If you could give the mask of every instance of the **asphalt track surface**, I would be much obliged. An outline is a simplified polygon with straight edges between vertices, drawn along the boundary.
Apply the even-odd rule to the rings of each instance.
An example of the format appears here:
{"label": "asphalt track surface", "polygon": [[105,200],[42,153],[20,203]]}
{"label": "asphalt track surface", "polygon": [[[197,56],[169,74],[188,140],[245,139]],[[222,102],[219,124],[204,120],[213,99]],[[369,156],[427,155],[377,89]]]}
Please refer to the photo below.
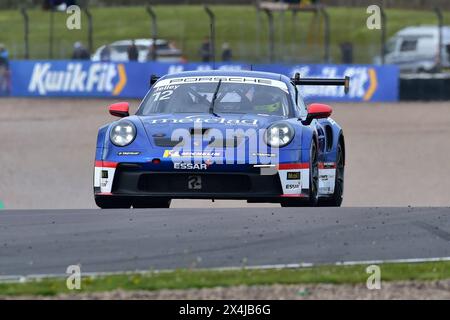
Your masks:
{"label": "asphalt track surface", "polygon": [[299,263],[330,263],[350,261],[445,257],[450,257],[450,208],[250,208],[244,209],[220,208],[213,209],[90,210],[71,210],[5,211],[1,213],[0,228],[0,276],[47,274],[64,274],[68,265],[81,264],[81,272],[107,272],[157,269],[233,267]]}

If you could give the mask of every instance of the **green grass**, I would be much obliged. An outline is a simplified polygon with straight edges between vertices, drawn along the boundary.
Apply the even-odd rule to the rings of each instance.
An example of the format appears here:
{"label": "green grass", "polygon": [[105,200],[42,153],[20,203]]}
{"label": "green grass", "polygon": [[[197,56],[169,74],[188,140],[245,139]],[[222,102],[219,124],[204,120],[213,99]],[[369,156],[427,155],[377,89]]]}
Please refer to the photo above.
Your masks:
{"label": "green grass", "polygon": [[[11,296],[24,295],[44,295],[49,296],[61,293],[72,293],[101,292],[120,289],[127,290],[149,290],[172,289],[207,288],[220,286],[225,287],[240,285],[303,284],[327,283],[334,284],[365,284],[369,275],[365,272],[367,266],[361,265],[354,266],[321,266],[297,269],[239,270],[222,271],[210,270],[179,270],[171,272],[149,272],[144,274],[115,275],[93,278],[83,278],[81,284],[82,290],[69,291],[66,287],[66,279],[47,279],[22,283],[0,283],[0,296],[5,295]],[[450,262],[434,262],[430,263],[398,264],[381,264],[381,281],[418,280],[437,280],[450,278]]]}
{"label": "green grass", "polygon": [[[268,31],[267,17],[262,13],[258,23],[256,9],[251,6],[211,6],[217,17],[217,51],[219,55],[221,44],[226,41],[230,43],[237,61],[262,62],[268,59]],[[295,24],[290,13],[280,14],[275,14],[277,60],[288,62],[320,62],[323,55],[322,45],[323,41],[321,20],[310,13],[299,14]],[[339,61],[339,42],[348,41],[355,43],[355,61],[361,63],[370,63],[379,52],[379,41],[380,31],[366,29],[367,14],[365,8],[328,8],[331,21],[331,46],[333,61]],[[193,61],[198,60],[197,52],[201,41],[209,32],[209,23],[202,6],[156,6],[155,11],[158,17],[160,37],[173,40],[183,49],[188,60]],[[150,19],[144,7],[109,7],[91,9],[94,20],[94,47],[120,39],[150,37]],[[3,10],[0,14],[0,41],[6,44],[14,58],[22,58],[24,54],[22,18],[19,11]],[[48,58],[49,36],[49,13],[37,9],[29,11],[30,21],[30,42],[31,58],[39,59]],[[66,13],[56,13],[55,22],[55,58],[70,58],[73,43],[78,40],[87,42],[87,19],[83,13],[82,29],[69,31],[65,27]],[[436,24],[436,19],[433,12],[392,9],[387,10],[389,36],[407,25]],[[450,23],[450,12],[444,12],[445,22]]]}

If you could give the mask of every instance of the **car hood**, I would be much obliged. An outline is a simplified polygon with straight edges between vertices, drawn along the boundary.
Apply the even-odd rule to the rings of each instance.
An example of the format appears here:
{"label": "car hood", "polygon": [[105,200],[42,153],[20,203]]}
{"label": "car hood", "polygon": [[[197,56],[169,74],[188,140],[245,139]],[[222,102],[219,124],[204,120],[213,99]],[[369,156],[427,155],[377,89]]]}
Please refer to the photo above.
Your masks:
{"label": "car hood", "polygon": [[284,120],[284,117],[258,114],[221,114],[217,117],[211,114],[157,114],[159,115],[145,116],[141,116],[139,117],[148,133],[158,133],[158,132],[167,134],[176,129],[183,128],[188,129],[197,127],[205,129],[214,128],[221,130],[232,129],[247,129],[251,128],[256,129],[264,129],[274,122]]}
{"label": "car hood", "polygon": [[150,116],[138,116],[142,122],[149,139],[152,143],[159,139],[171,139],[173,132],[180,136],[174,131],[178,129],[185,129],[192,133],[194,129],[205,131],[209,129],[213,129],[220,130],[224,138],[227,134],[227,130],[235,130],[240,129],[247,133],[249,129],[257,131],[259,129],[265,129],[273,123],[285,119],[284,117],[258,114],[221,114],[217,117],[211,114],[159,114]]}

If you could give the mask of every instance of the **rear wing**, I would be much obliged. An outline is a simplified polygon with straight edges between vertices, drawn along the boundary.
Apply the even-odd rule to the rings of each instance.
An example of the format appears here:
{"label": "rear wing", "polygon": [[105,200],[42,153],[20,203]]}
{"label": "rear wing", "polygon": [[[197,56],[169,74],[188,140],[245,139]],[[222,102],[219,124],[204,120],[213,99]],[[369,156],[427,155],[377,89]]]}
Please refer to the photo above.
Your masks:
{"label": "rear wing", "polygon": [[350,78],[349,76],[345,76],[344,78],[301,78],[299,73],[296,73],[294,77],[295,78],[291,78],[292,83],[297,86],[297,85],[301,85],[306,86],[304,85],[326,86],[344,86],[344,91],[346,94],[349,92]]}

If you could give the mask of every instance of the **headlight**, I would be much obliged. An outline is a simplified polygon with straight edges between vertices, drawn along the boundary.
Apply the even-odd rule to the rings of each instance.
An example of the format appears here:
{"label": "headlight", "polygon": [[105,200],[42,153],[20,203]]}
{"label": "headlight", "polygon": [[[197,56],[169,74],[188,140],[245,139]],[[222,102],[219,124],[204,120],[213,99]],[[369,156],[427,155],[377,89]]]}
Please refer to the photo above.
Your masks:
{"label": "headlight", "polygon": [[291,125],[285,122],[279,122],[281,123],[276,123],[272,125],[267,128],[264,137],[265,141],[269,146],[279,148],[277,147],[282,147],[290,143],[294,136],[294,130]]}
{"label": "headlight", "polygon": [[113,126],[112,127],[110,133],[110,139],[113,144],[120,147],[123,147],[130,144],[135,138],[136,136],[136,129],[133,123],[132,123],[128,121],[119,121],[118,123]]}

